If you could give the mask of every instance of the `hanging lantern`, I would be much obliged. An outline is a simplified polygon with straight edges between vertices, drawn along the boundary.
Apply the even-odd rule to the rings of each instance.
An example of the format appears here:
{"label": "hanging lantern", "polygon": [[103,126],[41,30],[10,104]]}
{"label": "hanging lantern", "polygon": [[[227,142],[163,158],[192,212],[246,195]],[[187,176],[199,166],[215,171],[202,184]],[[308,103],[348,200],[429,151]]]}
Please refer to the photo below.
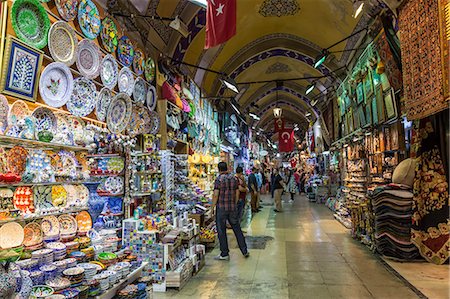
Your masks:
{"label": "hanging lantern", "polygon": [[281,118],[282,113],[282,109],[280,108],[274,108],[273,111],[274,117],[277,118]]}

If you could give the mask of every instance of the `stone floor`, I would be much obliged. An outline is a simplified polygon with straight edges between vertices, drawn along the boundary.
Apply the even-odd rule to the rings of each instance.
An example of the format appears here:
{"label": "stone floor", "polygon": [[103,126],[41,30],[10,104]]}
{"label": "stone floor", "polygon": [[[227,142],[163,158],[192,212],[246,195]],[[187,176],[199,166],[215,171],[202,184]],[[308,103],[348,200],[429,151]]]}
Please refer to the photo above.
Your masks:
{"label": "stone floor", "polygon": [[[304,196],[298,196],[293,203],[284,203],[284,213],[274,213],[271,207],[267,205],[244,227],[248,235],[273,237],[263,250],[250,250],[251,256],[246,260],[237,248],[232,231],[228,231],[231,249],[231,261],[216,261],[212,258],[219,253],[217,248],[207,255],[206,265],[200,273],[192,278],[181,291],[169,290],[165,293],[155,293],[153,298],[215,298],[219,299],[264,298],[386,298],[427,298],[419,292],[415,292],[401,279],[384,265],[381,261],[358,242],[352,239],[345,228],[333,219],[332,213],[323,205],[308,202]],[[448,289],[439,291],[428,298],[449,298]],[[266,197],[262,198],[267,202],[271,199]],[[448,266],[442,266],[444,270],[448,270]]]}

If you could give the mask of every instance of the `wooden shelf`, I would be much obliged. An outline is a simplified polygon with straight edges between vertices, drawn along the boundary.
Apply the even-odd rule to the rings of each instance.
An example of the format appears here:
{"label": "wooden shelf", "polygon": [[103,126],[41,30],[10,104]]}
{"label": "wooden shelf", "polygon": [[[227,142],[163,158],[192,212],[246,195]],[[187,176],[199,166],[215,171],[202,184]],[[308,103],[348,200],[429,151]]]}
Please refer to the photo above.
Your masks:
{"label": "wooden shelf", "polygon": [[31,221],[42,218],[48,216],[57,216],[65,214],[76,213],[88,210],[88,207],[82,207],[84,208],[73,209],[69,209],[52,213],[50,213],[39,215],[30,215],[26,217],[13,218],[5,220],[0,220],[0,224],[2,224],[10,222]]}
{"label": "wooden shelf", "polygon": [[8,136],[0,135],[0,145],[5,145],[9,146],[13,144],[18,145],[27,148],[50,149],[60,150],[62,149],[72,151],[87,151],[86,147],[77,146],[73,146],[53,143],[43,142],[35,140],[31,140],[12,137]]}
{"label": "wooden shelf", "polygon": [[4,184],[0,184],[0,188],[7,187],[12,187],[31,186],[43,186],[62,185],[72,185],[87,184],[90,182],[80,181],[69,181],[65,182],[52,182],[32,183],[22,183],[24,182],[16,183]]}

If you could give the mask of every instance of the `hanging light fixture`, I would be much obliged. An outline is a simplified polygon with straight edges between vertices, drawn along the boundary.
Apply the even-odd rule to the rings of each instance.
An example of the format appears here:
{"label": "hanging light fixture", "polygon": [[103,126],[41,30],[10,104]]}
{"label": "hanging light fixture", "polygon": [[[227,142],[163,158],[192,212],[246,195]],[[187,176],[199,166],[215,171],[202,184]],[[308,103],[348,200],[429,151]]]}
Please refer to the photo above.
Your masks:
{"label": "hanging light fixture", "polygon": [[313,83],[309,85],[306,89],[306,90],[305,94],[307,95],[313,91],[315,87],[315,82],[313,82]]}
{"label": "hanging light fixture", "polygon": [[356,18],[360,15],[363,10],[364,5],[364,1],[358,0],[354,0],[353,3],[353,10],[354,12],[353,17]]}
{"label": "hanging light fixture", "polygon": [[275,118],[281,118],[282,114],[282,109],[277,107],[278,108],[274,108],[273,111],[273,113]]}
{"label": "hanging light fixture", "polygon": [[315,61],[314,68],[316,69],[324,63],[329,55],[330,54],[328,50],[326,49],[324,49],[321,54],[317,56]]}
{"label": "hanging light fixture", "polygon": [[220,79],[225,86],[227,88],[231,90],[236,93],[239,93],[239,91],[237,83],[231,78],[226,76],[222,76]]}

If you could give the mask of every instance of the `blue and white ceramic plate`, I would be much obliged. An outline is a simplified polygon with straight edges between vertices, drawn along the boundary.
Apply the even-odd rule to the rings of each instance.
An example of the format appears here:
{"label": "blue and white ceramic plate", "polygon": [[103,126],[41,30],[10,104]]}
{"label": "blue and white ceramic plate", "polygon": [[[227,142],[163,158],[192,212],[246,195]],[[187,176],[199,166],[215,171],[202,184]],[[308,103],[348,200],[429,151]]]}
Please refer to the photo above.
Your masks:
{"label": "blue and white ceramic plate", "polygon": [[119,73],[118,68],[118,64],[115,58],[110,54],[107,54],[103,59],[101,63],[100,70],[100,74],[101,80],[105,87],[106,87],[112,90],[116,86],[118,79]]}
{"label": "blue and white ceramic plate", "polygon": [[148,87],[146,99],[146,104],[148,108],[150,111],[154,111],[156,107],[157,101],[157,97],[156,88],[152,85],[151,85]]}
{"label": "blue and white ceramic plate", "polygon": [[100,68],[101,56],[100,51],[97,45],[92,41],[87,39],[83,39],[78,43],[77,54],[76,66],[82,75],[89,79],[94,79],[98,77]]}
{"label": "blue and white ceramic plate", "polygon": [[106,87],[103,87],[99,93],[96,106],[96,113],[95,111],[98,120],[101,121],[105,121],[107,114],[109,105],[110,105],[112,99],[112,95],[111,90]]}
{"label": "blue and white ceramic plate", "polygon": [[61,62],[53,62],[48,65],[44,70],[41,75],[39,85],[39,91],[42,98],[47,105],[58,108],[66,104],[70,98],[72,94],[73,88],[73,77],[71,72],[68,66]]}
{"label": "blue and white ceramic plate", "polygon": [[43,107],[38,107],[33,111],[32,115],[35,119],[35,128],[37,132],[44,131],[44,130],[52,132],[53,135],[55,135],[57,130],[57,120],[54,114],[50,109]]}
{"label": "blue and white ceramic plate", "polygon": [[107,125],[110,131],[117,134],[122,132],[127,126],[130,120],[132,109],[132,103],[130,98],[127,94],[123,93],[118,93],[113,99],[108,109],[107,118]]}
{"label": "blue and white ceramic plate", "polygon": [[119,91],[125,93],[129,96],[131,96],[134,90],[134,79],[133,75],[131,71],[128,67],[125,67],[120,70],[118,79],[118,83]]}
{"label": "blue and white ceramic plate", "polygon": [[70,113],[74,115],[79,117],[83,117],[89,115],[94,109],[96,105],[97,97],[97,92],[95,84],[92,80],[87,79],[83,77],[79,77],[74,80],[74,86],[72,94],[70,99],[66,105]]}
{"label": "blue and white ceramic plate", "polygon": [[146,100],[147,93],[147,89],[145,80],[140,77],[137,77],[134,83],[133,96],[134,102],[140,104],[144,104]]}

